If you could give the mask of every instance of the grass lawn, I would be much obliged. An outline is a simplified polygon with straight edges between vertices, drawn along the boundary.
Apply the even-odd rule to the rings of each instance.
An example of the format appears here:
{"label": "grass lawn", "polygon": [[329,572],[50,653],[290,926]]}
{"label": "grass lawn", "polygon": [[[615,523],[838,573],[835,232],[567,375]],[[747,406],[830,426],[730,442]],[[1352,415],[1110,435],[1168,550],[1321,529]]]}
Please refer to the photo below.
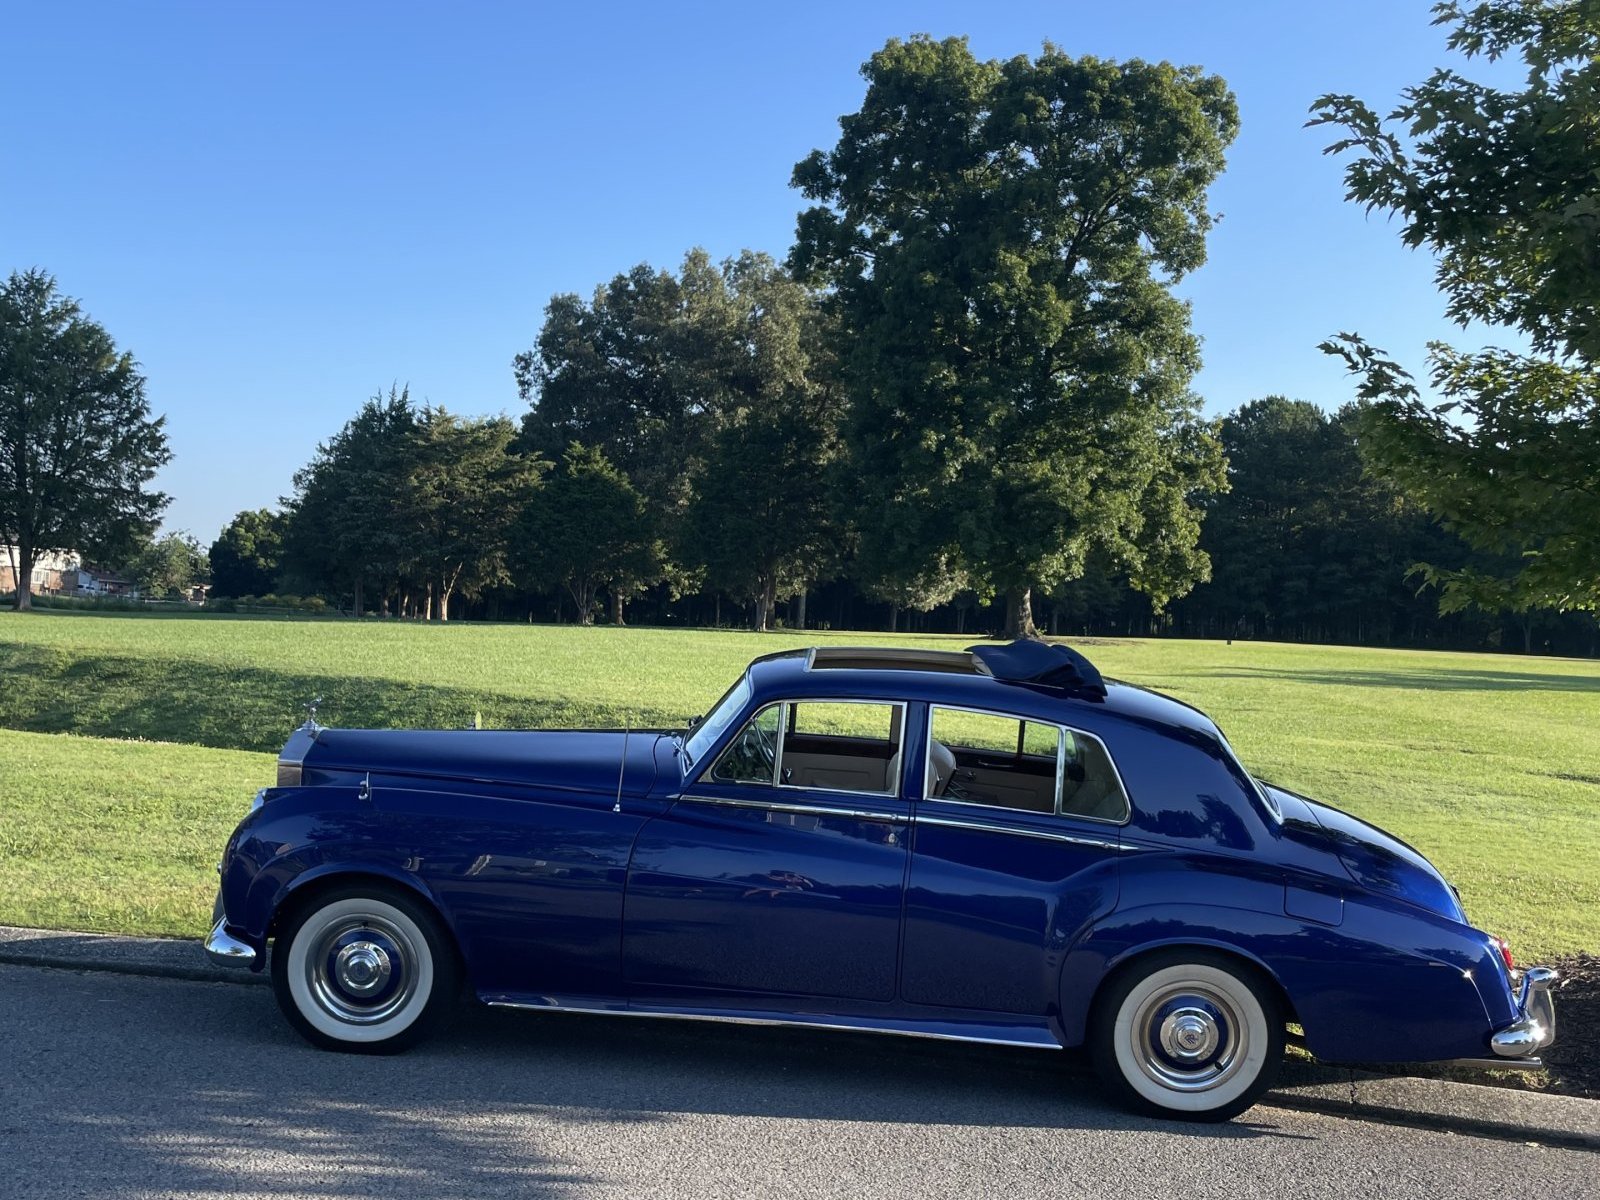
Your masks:
{"label": "grass lawn", "polygon": [[[271,759],[313,695],[324,697],[320,719],[339,725],[466,725],[479,713],[488,726],[677,723],[710,704],[753,655],[827,641],[960,647],[972,638],[490,626],[55,613],[4,614],[0,626],[0,922],[165,933],[198,933],[208,913],[216,854],[252,792],[271,779]],[[1600,664],[1588,661],[1244,643],[1120,640],[1085,647],[1106,673],[1163,690],[1202,707],[1224,727],[1247,765],[1260,776],[1350,810],[1397,833],[1434,859],[1462,891],[1474,921],[1509,938],[1522,958],[1600,948]]]}

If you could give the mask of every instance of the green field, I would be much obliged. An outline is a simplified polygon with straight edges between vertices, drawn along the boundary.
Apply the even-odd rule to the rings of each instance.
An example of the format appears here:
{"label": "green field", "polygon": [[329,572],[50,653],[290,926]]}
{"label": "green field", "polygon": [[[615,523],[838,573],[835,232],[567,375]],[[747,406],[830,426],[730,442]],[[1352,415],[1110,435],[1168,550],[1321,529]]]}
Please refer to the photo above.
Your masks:
{"label": "green field", "polygon": [[[313,695],[323,697],[322,721],[341,725],[485,726],[677,723],[710,704],[753,655],[820,641],[962,647],[966,639],[526,626],[465,626],[59,613],[0,614],[0,923],[179,934],[199,934],[209,913],[215,857],[254,790],[271,779],[271,759]],[[1086,649],[1106,673],[1166,691],[1202,707],[1223,725],[1247,766],[1264,778],[1334,803],[1394,831],[1432,857],[1461,889],[1474,921],[1509,938],[1521,957],[1600,949],[1600,665],[1587,661],[1244,643],[1128,640],[1095,642]]]}

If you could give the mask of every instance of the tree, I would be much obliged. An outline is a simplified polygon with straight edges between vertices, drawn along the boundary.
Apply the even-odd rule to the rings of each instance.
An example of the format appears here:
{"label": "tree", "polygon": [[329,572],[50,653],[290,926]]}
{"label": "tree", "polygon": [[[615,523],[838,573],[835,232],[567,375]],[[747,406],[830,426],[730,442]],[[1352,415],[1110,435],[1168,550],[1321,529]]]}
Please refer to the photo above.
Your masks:
{"label": "tree", "polygon": [[507,417],[463,418],[441,408],[426,407],[414,429],[409,471],[399,509],[410,528],[408,543],[414,551],[414,560],[434,600],[434,613],[441,622],[449,619],[450,600],[458,591],[470,597],[507,578],[509,539],[515,518],[537,485],[545,464],[542,459],[511,453],[517,430]]}
{"label": "tree", "polygon": [[13,272],[0,290],[0,540],[14,547],[19,585],[14,606],[20,611],[30,607],[29,580],[40,551],[76,550],[89,557],[116,558],[150,536],[169,498],[145,487],[169,457],[163,417],[151,418],[143,377],[130,353],[118,350],[106,329],[83,315],[76,301],[59,295],[54,279],[40,270]]}
{"label": "tree", "polygon": [[226,597],[259,596],[276,591],[284,554],[284,538],[288,522],[287,515],[264,509],[240,511],[212,544],[208,556],[210,565],[213,595]]}
{"label": "tree", "polygon": [[593,624],[596,595],[601,587],[660,573],[663,556],[661,544],[653,529],[644,495],[596,448],[573,443],[543,486],[526,501],[518,524],[512,559],[526,585],[536,588],[552,585],[565,588],[573,600],[581,625]]}
{"label": "tree", "polygon": [[726,369],[721,430],[713,435],[686,511],[678,557],[703,568],[707,584],[754,603],[754,629],[768,630],[777,602],[812,585],[836,561],[838,537],[832,518],[831,470],[837,455],[842,396],[833,379],[828,344],[812,295],[766,255],[746,252],[723,267],[729,293],[740,317],[735,336],[716,351]]}
{"label": "tree", "polygon": [[183,532],[172,532],[147,544],[130,563],[129,570],[141,591],[154,599],[186,594],[196,585],[205,583],[209,577],[209,566],[206,553],[195,537]]}
{"label": "tree", "polygon": [[1190,67],[1069,57],[1048,44],[1037,59],[979,62],[964,39],[890,41],[862,68],[869,86],[861,110],[843,118],[838,146],[800,162],[793,183],[818,204],[801,214],[791,263],[802,278],[826,280],[850,340],[842,361],[852,400],[846,435],[865,525],[881,522],[910,554],[884,574],[902,580],[946,560],[976,584],[1007,593],[1009,633],[1032,633],[1031,592],[1081,575],[1091,551],[1106,551],[1160,603],[1204,577],[1194,503],[1198,493],[1222,485],[1220,454],[1188,386],[1199,357],[1186,306],[1171,295],[1171,284],[1202,264],[1211,217],[1205,194],[1238,127],[1235,101],[1221,79]]}
{"label": "tree", "polygon": [[319,445],[313,460],[294,475],[295,496],[286,500],[285,570],[312,590],[351,591],[357,616],[364,610],[364,586],[369,583],[395,589],[401,608],[409,608],[410,590],[416,586],[415,523],[407,520],[404,510],[417,437],[418,413],[410,400],[408,388],[392,387],[388,395],[375,394],[333,438]]}
{"label": "tree", "polygon": [[1325,95],[1314,106],[1311,124],[1343,127],[1329,153],[1355,152],[1346,172],[1348,198],[1401,217],[1403,241],[1437,253],[1436,277],[1452,318],[1510,327],[1529,338],[1533,354],[1494,349],[1466,353],[1436,341],[1429,348],[1429,375],[1439,400],[1425,400],[1409,371],[1356,334],[1342,333],[1322,345],[1360,377],[1364,449],[1374,464],[1484,555],[1511,564],[1509,571],[1427,562],[1426,574],[1442,586],[1441,608],[1600,610],[1600,227],[1600,9],[1590,0],[1487,0],[1467,8],[1453,2],[1435,6],[1436,23],[1453,25],[1447,45],[1471,58],[1519,55],[1528,70],[1519,91],[1488,87],[1443,68],[1403,93],[1402,104],[1384,119],[1354,96]]}

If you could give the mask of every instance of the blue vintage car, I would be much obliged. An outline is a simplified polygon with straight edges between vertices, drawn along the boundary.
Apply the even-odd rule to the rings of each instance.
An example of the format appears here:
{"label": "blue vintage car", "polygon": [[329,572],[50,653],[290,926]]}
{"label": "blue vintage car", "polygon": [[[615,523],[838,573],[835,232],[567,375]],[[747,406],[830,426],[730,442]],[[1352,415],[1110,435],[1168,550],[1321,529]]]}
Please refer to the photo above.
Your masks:
{"label": "blue vintage car", "polygon": [[487,1004],[537,1010],[805,1025],[1055,1049],[1084,1045],[1113,1094],[1136,1108],[1192,1119],[1225,1119],[1248,1108],[1275,1078],[1291,1025],[1322,1061],[1467,1060],[1487,1067],[1529,1063],[1555,1036],[1550,969],[1515,970],[1505,946],[1467,921],[1456,892],[1416,850],[1352,816],[1251,778],[1214,722],[1181,702],[1102,677],[1082,655],[1060,645],[1024,641],[957,652],[829,647],[760,657],[705,716],[682,731],[354,731],[307,724],[290,738],[268,787],[226,845],[211,957],[257,972],[267,966],[288,1021],[320,1047],[382,1053],[412,1045],[450,1012],[464,982]]}

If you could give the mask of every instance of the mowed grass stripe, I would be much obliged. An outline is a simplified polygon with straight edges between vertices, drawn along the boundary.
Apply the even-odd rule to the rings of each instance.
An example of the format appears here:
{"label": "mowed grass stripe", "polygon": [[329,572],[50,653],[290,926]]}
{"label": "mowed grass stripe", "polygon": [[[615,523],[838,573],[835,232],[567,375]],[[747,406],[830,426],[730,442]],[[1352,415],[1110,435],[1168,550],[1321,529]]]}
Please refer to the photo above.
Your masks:
{"label": "mowed grass stripe", "polygon": [[[1600,948],[1600,669],[1587,661],[1251,643],[1114,640],[1084,645],[1105,673],[1168,692],[1204,709],[1223,726],[1248,766],[1262,777],[1337,805],[1388,828],[1433,858],[1462,890],[1475,921],[1510,937],[1525,955]],[[322,720],[350,726],[462,727],[479,715],[488,727],[675,724],[707,707],[755,655],[817,643],[965,646],[974,638],[814,633],[764,635],[719,631],[179,618],[54,613],[0,617],[0,728],[180,742],[162,750],[188,764],[164,775],[175,797],[203,807],[204,791],[184,792],[186,778],[203,772],[201,747],[276,752],[312,695],[323,695]],[[129,821],[130,861],[165,854],[160,839]],[[47,815],[53,782],[23,784],[23,800]],[[156,905],[144,920],[172,932],[177,910]],[[245,797],[271,775],[267,765],[234,795]],[[217,819],[224,835],[237,814],[230,797]],[[145,770],[150,760],[130,758],[128,772]],[[108,762],[131,752],[112,742]]]}

